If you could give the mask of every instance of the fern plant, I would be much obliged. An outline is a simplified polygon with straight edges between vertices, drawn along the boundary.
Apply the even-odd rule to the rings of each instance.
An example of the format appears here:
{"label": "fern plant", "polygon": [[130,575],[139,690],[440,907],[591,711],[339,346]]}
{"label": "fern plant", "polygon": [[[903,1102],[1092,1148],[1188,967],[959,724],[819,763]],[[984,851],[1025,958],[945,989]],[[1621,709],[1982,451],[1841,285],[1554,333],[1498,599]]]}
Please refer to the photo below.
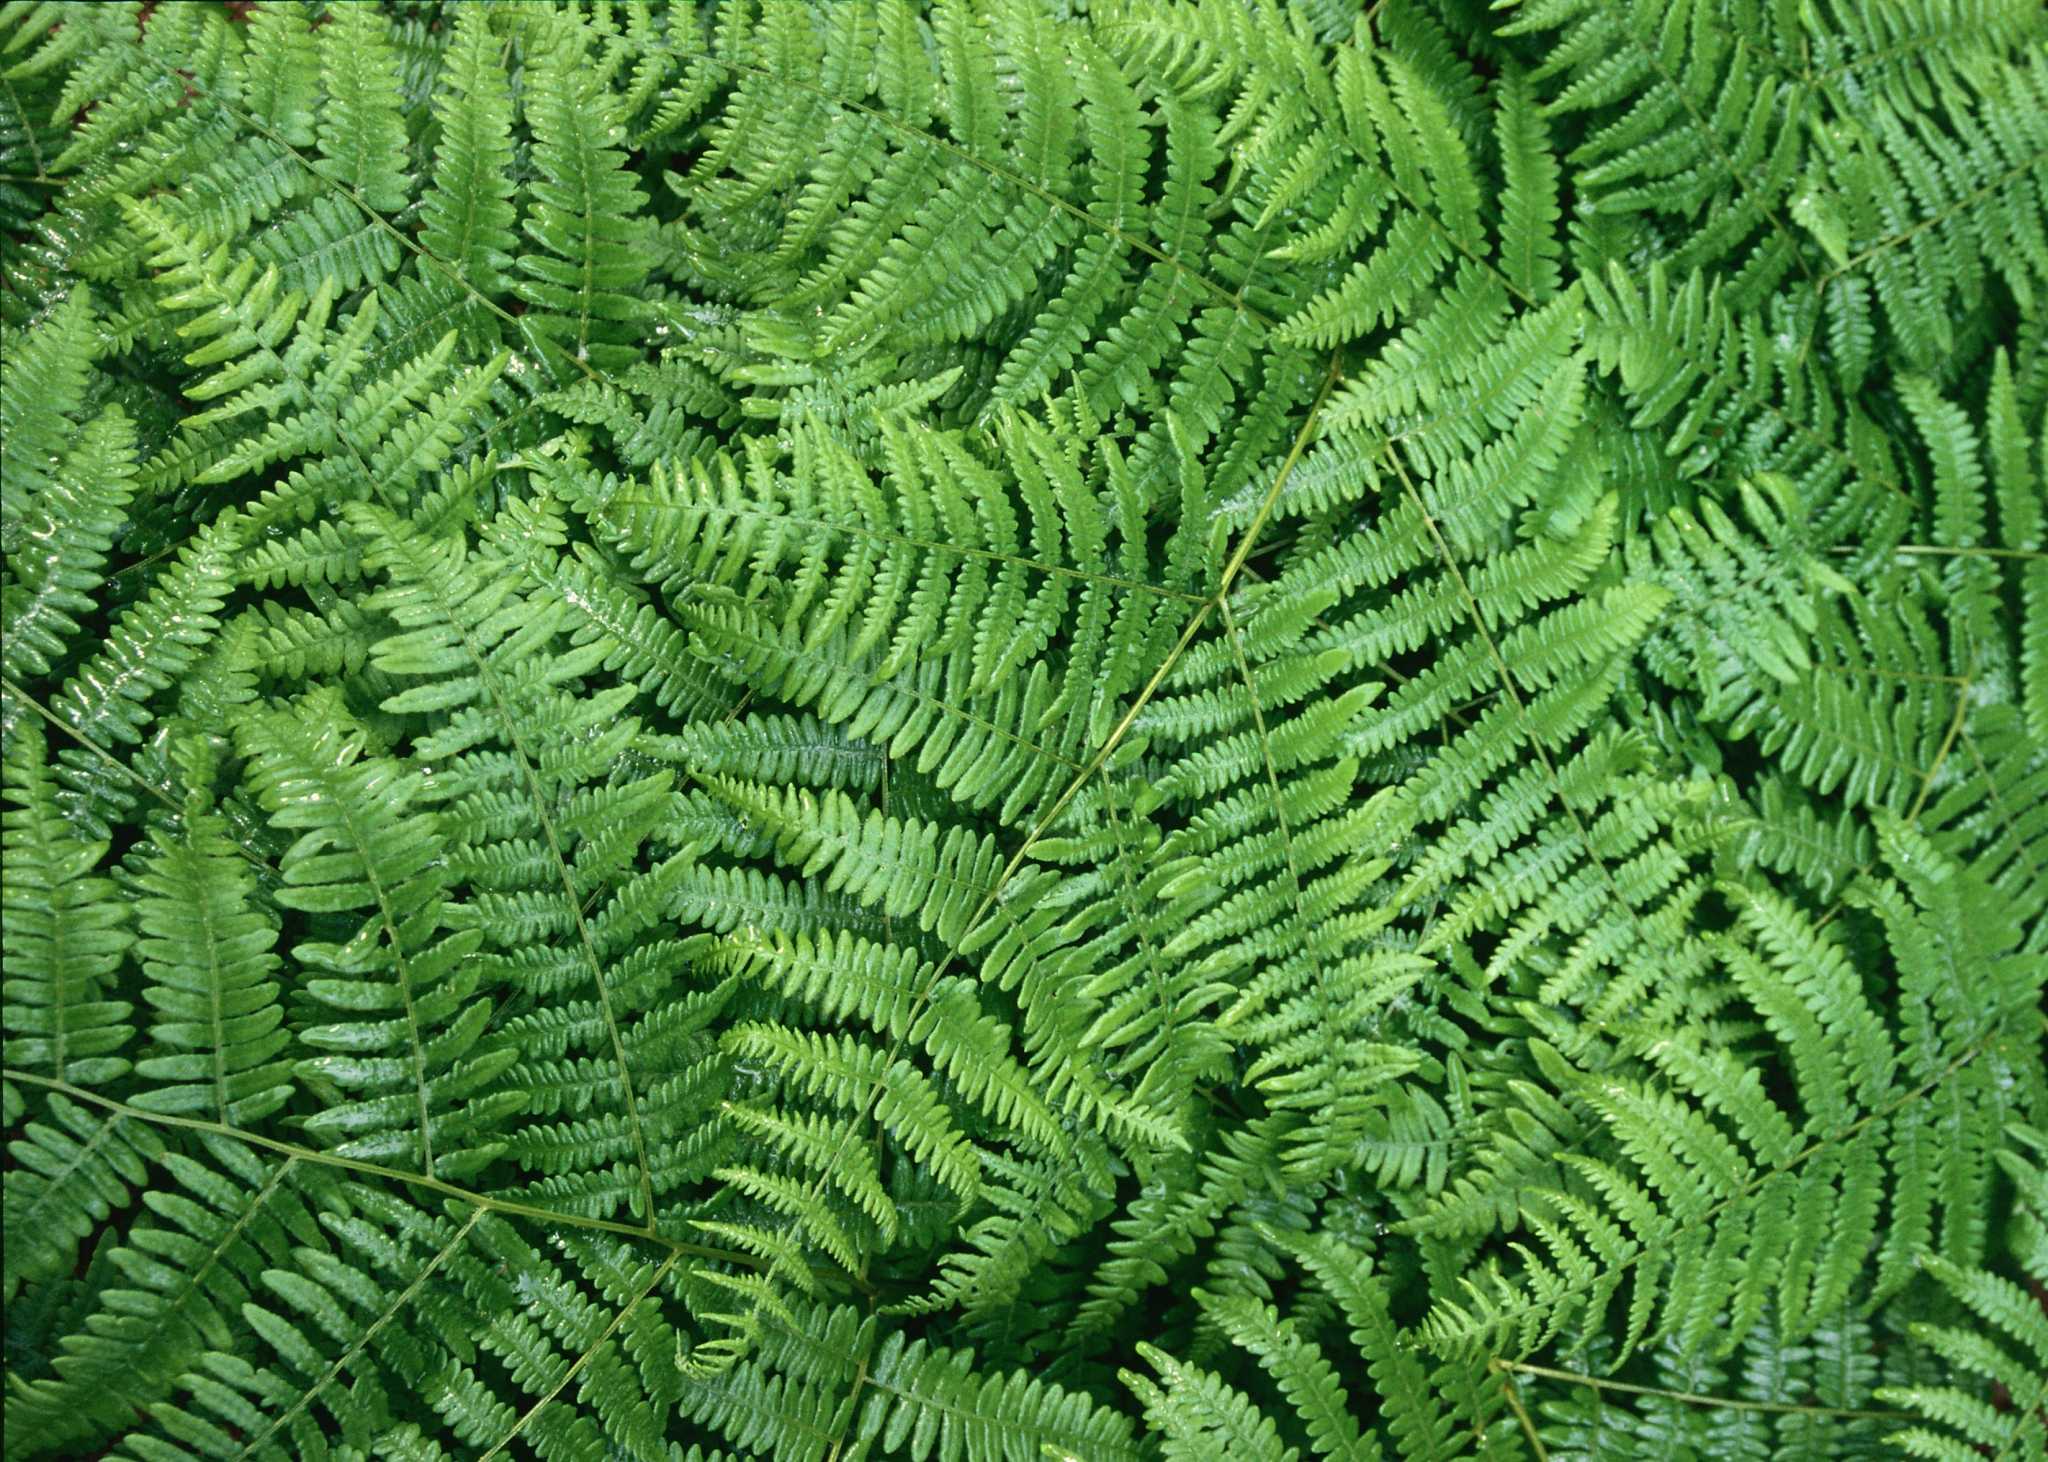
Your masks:
{"label": "fern plant", "polygon": [[2043,995],[2048,967],[2048,21],[2023,0],[1508,0],[721,0],[717,3],[0,2],[0,422],[8,1458],[1141,1458],[2041,1455]]}

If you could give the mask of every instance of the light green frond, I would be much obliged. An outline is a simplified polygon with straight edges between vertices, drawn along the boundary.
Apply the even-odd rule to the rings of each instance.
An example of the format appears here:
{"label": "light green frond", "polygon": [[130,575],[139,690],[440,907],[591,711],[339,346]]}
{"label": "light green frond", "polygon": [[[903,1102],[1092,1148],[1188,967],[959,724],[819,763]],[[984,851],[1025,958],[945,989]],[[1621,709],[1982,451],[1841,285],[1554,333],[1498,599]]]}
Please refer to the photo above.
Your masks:
{"label": "light green frond", "polygon": [[291,1045],[276,981],[275,928],[252,903],[254,880],[216,815],[191,817],[185,837],[160,841],[138,883],[145,892],[137,911],[139,956],[149,983],[142,994],[154,1012],[149,1035],[157,1053],[137,1062],[136,1073],[153,1084],[130,1099],[145,1111],[206,1114],[226,1127],[252,1125],[282,1106],[291,1096],[290,1063],[279,1058]]}
{"label": "light green frond", "polygon": [[396,99],[397,59],[383,18],[374,9],[352,6],[329,16],[330,24],[316,33],[325,98],[317,128],[318,158],[314,165],[321,174],[351,193],[370,209],[388,213],[404,207],[409,196],[406,125]]}
{"label": "light green frond", "polygon": [[410,811],[421,780],[388,759],[365,755],[364,733],[321,723],[334,709],[313,704],[246,722],[241,741],[256,789],[277,826],[298,834],[280,863],[279,903],[292,910],[349,916],[337,942],[304,942],[293,949],[294,959],[323,973],[307,987],[314,1000],[342,1018],[301,1029],[297,1044],[330,1054],[306,1056],[294,1068],[300,1082],[318,1082],[344,1097],[308,1126],[316,1137],[342,1155],[414,1166],[426,1174],[472,1172],[493,1156],[486,1120],[507,1110],[506,1100],[476,1101],[513,1057],[511,1052],[471,1055],[490,1013],[487,1003],[469,1000],[475,979],[461,964],[482,940],[475,930],[443,935],[446,877],[431,816]]}
{"label": "light green frond", "polygon": [[2048,50],[2048,11],[2027,0],[575,0],[0,1],[0,761],[5,768],[6,1459],[979,1459],[2035,1456],[2043,1405],[2040,998],[2048,971]]}
{"label": "light green frond", "polygon": [[498,45],[490,33],[482,10],[468,9],[458,15],[436,113],[442,129],[436,151],[433,186],[422,205],[421,245],[451,268],[467,284],[487,297],[500,292],[516,241],[511,227],[515,218],[510,177],[512,107],[508,81],[498,65]]}

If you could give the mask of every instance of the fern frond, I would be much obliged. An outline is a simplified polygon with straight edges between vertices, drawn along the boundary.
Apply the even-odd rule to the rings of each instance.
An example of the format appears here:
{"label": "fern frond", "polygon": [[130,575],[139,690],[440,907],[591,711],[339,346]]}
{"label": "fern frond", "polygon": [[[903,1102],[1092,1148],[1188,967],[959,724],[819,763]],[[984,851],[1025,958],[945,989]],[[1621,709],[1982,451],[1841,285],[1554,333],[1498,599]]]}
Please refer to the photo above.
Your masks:
{"label": "fern frond", "polygon": [[215,815],[191,818],[184,838],[159,842],[139,883],[145,895],[138,905],[139,953],[149,984],[142,993],[156,1012],[150,1031],[154,1047],[171,1053],[139,1060],[135,1072],[153,1084],[129,1100],[147,1112],[210,1112],[222,1126],[251,1126],[283,1105],[292,1093],[288,1061],[274,1060],[292,1044],[273,975],[279,962],[271,950],[277,931],[249,902],[255,883]]}
{"label": "fern frond", "polygon": [[130,1068],[124,1052],[133,1034],[131,1001],[113,999],[113,979],[134,939],[130,911],[117,899],[114,884],[97,873],[109,845],[83,840],[61,815],[41,728],[26,724],[15,731],[5,759],[6,790],[4,895],[6,959],[6,1063],[60,1082],[87,1087],[108,1084]]}
{"label": "fern frond", "polygon": [[10,447],[0,460],[0,529],[9,558],[21,547],[29,513],[51,483],[77,428],[74,421],[84,404],[95,353],[94,312],[88,291],[76,288],[62,297],[34,327],[24,332],[12,319],[7,324],[9,366],[0,395],[0,426]]}
{"label": "fern frond", "polygon": [[108,407],[81,431],[56,475],[35,493],[34,506],[20,517],[21,549],[9,551],[4,602],[5,649],[0,655],[6,674],[18,682],[47,675],[69,653],[69,642],[81,627],[76,616],[93,612],[113,537],[124,525],[135,469],[134,427],[118,407]]}
{"label": "fern frond", "polygon": [[2048,949],[2048,213],[2048,13],[2026,0],[1503,0],[1501,7],[1322,0],[592,0],[588,2],[0,0],[0,764],[4,762],[8,1457],[545,1458],[1725,1457],[2037,1451],[2038,1020]]}
{"label": "fern frond", "polygon": [[357,195],[367,207],[384,213],[402,208],[410,195],[405,124],[397,103],[397,59],[382,18],[374,10],[356,8],[336,13],[317,36],[325,101],[316,134],[319,156],[313,165],[322,175]]}
{"label": "fern frond", "polygon": [[497,61],[497,47],[479,10],[466,10],[457,16],[445,74],[447,88],[437,99],[436,113],[442,128],[436,151],[434,185],[422,203],[421,245],[455,270],[460,280],[488,298],[500,293],[514,246],[510,138],[512,114],[509,84]]}
{"label": "fern frond", "polygon": [[39,1120],[29,1120],[7,1147],[11,1161],[5,1182],[6,1221],[15,1237],[5,1256],[5,1289],[11,1303],[25,1280],[48,1279],[72,1269],[80,1246],[98,1224],[131,1202],[133,1193],[147,1181],[147,1163],[163,1151],[161,1136],[147,1125],[126,1117],[109,1116],[52,1092]]}
{"label": "fern frond", "polygon": [[533,158],[541,179],[529,189],[523,230],[541,249],[518,256],[516,294],[536,310],[523,327],[559,345],[577,361],[608,368],[641,358],[627,328],[647,312],[638,292],[651,258],[635,218],[644,197],[621,166],[625,155],[611,144],[623,140],[624,128],[608,88],[597,86],[586,60],[588,40],[583,27],[563,17],[529,74],[525,111],[535,135]]}
{"label": "fern frond", "polygon": [[365,755],[363,733],[321,723],[332,709],[310,705],[246,721],[241,739],[256,789],[277,826],[298,833],[280,865],[279,903],[309,913],[347,915],[339,941],[308,941],[295,946],[294,958],[324,972],[308,989],[315,1000],[344,1018],[301,1030],[300,1043],[332,1054],[304,1058],[295,1069],[301,1081],[320,1081],[349,1096],[309,1122],[307,1129],[343,1156],[414,1163],[424,1174],[472,1172],[493,1158],[500,1144],[469,1141],[518,1104],[516,1094],[474,1101],[515,1057],[511,1051],[472,1055],[490,1011],[486,1003],[469,999],[475,983],[461,963],[482,942],[479,930],[443,934],[446,877],[431,816],[409,810],[421,780],[388,760]]}

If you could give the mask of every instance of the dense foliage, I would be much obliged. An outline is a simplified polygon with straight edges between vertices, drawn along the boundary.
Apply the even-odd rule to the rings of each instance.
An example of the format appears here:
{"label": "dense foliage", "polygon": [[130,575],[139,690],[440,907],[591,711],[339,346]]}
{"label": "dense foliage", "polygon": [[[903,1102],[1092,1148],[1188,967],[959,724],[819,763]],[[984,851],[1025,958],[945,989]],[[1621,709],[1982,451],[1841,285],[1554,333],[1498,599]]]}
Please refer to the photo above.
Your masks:
{"label": "dense foliage", "polygon": [[0,3],[5,665],[6,1456],[130,1458],[1447,1458],[2042,1457],[2048,1430],[2048,1103],[2039,1008],[2048,952],[2048,14],[2030,0],[737,0],[716,4],[113,3]]}

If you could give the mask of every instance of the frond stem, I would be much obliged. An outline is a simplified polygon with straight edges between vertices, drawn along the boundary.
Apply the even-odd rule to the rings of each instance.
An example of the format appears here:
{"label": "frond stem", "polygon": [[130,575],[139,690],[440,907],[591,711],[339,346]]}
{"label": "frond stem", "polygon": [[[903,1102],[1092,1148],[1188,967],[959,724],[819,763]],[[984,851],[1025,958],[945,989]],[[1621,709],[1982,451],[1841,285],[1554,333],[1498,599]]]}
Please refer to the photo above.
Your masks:
{"label": "frond stem", "polygon": [[1781,1414],[1805,1414],[1849,1420],[1915,1420],[1914,1414],[1888,1410],[1869,1410],[1726,1398],[1607,1380],[1585,1374],[1495,1357],[1489,1363],[1489,1369],[1497,1373],[1518,1373],[1551,1380],[1563,1381],[1596,1389],[1668,1399],[1689,1405]]}
{"label": "frond stem", "polygon": [[672,1238],[654,1230],[617,1221],[559,1212],[470,1190],[430,1175],[307,1148],[209,1120],[146,1111],[70,1083],[12,1067],[0,1071],[0,1078],[39,1086],[139,1122],[185,1129],[245,1143],[293,1160],[420,1187],[507,1216],[575,1228],[601,1231],[660,1245],[671,1253],[755,1268],[767,1268],[767,1261],[747,1252],[725,1250]]}
{"label": "frond stem", "polygon": [[381,1329],[400,1313],[446,1259],[457,1250],[484,1215],[486,1209],[476,1206],[454,1235],[363,1331],[346,1350],[336,1357],[319,1380],[306,1388],[290,1408],[279,1414],[264,1431],[244,1444],[237,1457],[260,1455],[264,1444],[293,1418],[308,1407],[318,1395],[338,1378],[350,1361],[360,1354]]}
{"label": "frond stem", "polygon": [[672,1253],[656,1269],[645,1285],[620,1309],[597,1340],[570,1365],[559,1380],[532,1404],[519,1418],[510,1431],[480,1458],[478,1462],[486,1462],[502,1453],[539,1413],[553,1401],[605,1345],[649,1294],[657,1288],[678,1259],[680,1253]]}

